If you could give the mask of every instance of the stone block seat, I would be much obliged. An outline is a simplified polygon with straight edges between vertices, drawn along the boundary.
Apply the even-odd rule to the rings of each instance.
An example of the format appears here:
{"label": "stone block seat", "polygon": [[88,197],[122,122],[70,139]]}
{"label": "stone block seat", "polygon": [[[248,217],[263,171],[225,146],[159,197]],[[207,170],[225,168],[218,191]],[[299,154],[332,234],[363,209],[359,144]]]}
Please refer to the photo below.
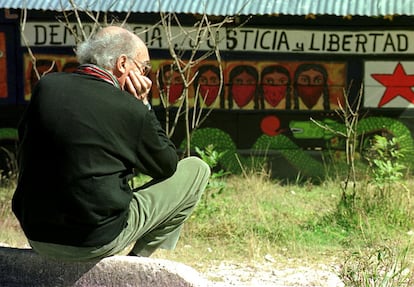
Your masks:
{"label": "stone block seat", "polygon": [[209,282],[204,278],[195,270],[188,266],[180,263],[162,259],[156,259],[140,257],[122,256],[115,256],[106,258],[96,262],[63,262],[43,258],[30,249],[26,249],[6,247],[0,247],[0,286],[5,287],[56,287],[60,286],[111,287],[135,286],[140,287],[179,287],[210,286]]}

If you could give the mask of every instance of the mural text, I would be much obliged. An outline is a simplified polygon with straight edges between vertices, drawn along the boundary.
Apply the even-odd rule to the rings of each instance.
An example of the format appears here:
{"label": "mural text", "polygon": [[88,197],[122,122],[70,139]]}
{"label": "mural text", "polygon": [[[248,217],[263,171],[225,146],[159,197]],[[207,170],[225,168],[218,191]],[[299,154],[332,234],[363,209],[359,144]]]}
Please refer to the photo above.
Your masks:
{"label": "mural text", "polygon": [[[414,54],[414,31],[407,30],[403,31],[399,30],[381,31],[376,30],[356,31],[332,31],[279,29],[257,28],[221,28],[212,31],[216,34],[221,51],[246,51],[292,53],[314,53],[329,52],[335,54]],[[61,23],[28,22],[24,32],[31,46],[75,46],[75,40],[71,35],[70,30]],[[166,49],[168,42],[163,28],[159,26],[131,24],[132,29],[147,42],[150,49]],[[172,27],[172,34],[176,37],[173,41],[185,49],[190,49],[195,46],[195,42],[197,30],[191,27],[186,27],[186,37],[179,27]],[[207,50],[213,48],[213,41],[205,40],[201,45],[201,50]],[[85,23],[84,28],[86,35],[92,31],[92,24]],[[72,27],[75,31],[81,31],[74,23]]]}

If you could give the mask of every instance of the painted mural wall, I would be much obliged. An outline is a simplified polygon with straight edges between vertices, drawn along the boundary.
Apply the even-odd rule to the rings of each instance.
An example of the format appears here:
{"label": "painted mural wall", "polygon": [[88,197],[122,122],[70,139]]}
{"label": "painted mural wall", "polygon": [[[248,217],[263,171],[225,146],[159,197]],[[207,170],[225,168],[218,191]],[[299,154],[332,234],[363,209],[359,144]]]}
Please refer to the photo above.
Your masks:
{"label": "painted mural wall", "polygon": [[7,69],[7,61],[6,42],[6,37],[5,33],[1,32],[0,33],[0,98],[7,98]]}
{"label": "painted mural wall", "polygon": [[414,108],[414,93],[413,89],[414,85],[414,61],[366,61],[364,64],[364,69],[365,73],[364,77],[365,88],[364,107],[381,108]]}
{"label": "painted mural wall", "polygon": [[[230,55],[221,62],[224,80],[223,89],[218,88],[220,83],[218,61],[207,60],[194,67],[192,73],[196,76],[193,84],[189,89],[188,105],[201,105],[206,109],[214,109],[208,119],[194,135],[192,145],[202,147],[212,144],[219,150],[226,152],[222,165],[231,172],[240,172],[240,160],[247,165],[254,155],[256,164],[262,164],[270,157],[273,170],[282,177],[290,175],[294,177],[299,173],[305,176],[324,177],[326,162],[343,162],[345,140],[331,131],[319,127],[309,119],[314,119],[336,131],[345,131],[345,127],[337,113],[338,109],[346,103],[346,91],[356,68],[362,76],[363,92],[363,108],[366,112],[372,109],[385,112],[361,117],[358,132],[361,153],[369,144],[369,140],[376,134],[396,136],[402,139],[401,146],[405,148],[413,148],[414,119],[410,118],[403,121],[394,116],[386,116],[389,110],[405,111],[414,108],[414,58],[414,31],[401,30],[383,31],[319,31],[259,28],[258,27],[216,31],[224,40],[220,43],[223,55]],[[166,46],[161,30],[147,25],[136,24],[133,29],[146,40],[151,50],[165,51],[152,56],[152,72],[150,76],[154,84],[151,93],[151,103],[162,121],[164,107],[161,98],[166,99],[166,105],[173,110],[179,105],[184,86],[180,77],[165,52]],[[58,53],[59,47],[69,47],[74,44],[67,31],[58,24],[33,22],[28,25],[27,36],[36,48],[37,68],[40,73],[61,71],[70,72],[76,69],[77,63],[73,53]],[[29,102],[31,90],[37,79],[28,53],[23,53],[24,100]],[[179,133],[172,137],[178,147],[184,147],[184,135]],[[0,97],[4,97],[8,82],[0,76]],[[399,55],[393,60],[374,60],[373,55]],[[351,64],[344,55],[359,57],[358,65]],[[0,51],[6,41],[0,32]],[[247,53],[245,57],[232,57],[231,54]],[[4,56],[0,60],[0,69],[5,69]],[[191,48],[191,43],[183,43],[184,47]],[[156,83],[160,83],[160,89],[156,89]],[[204,49],[209,49],[207,42]]]}
{"label": "painted mural wall", "polygon": [[[248,61],[226,61],[222,63],[224,74],[224,90],[218,95],[220,77],[217,62],[206,62],[194,68],[195,82],[190,88],[190,105],[194,105],[197,96],[201,97],[196,101],[203,102],[207,108],[234,109],[241,109],[250,110],[254,109],[287,110],[329,110],[337,108],[339,103],[343,103],[343,89],[346,84],[346,63],[318,62]],[[155,60],[154,65],[159,78],[158,82],[163,83],[168,82],[168,76],[176,80],[169,84],[169,89],[160,90],[168,95],[169,103],[173,105],[177,103],[183,89],[183,83],[178,75],[170,75],[171,62],[159,61]],[[154,105],[160,105],[160,91],[154,88],[152,100]],[[198,95],[195,94],[199,85]]]}

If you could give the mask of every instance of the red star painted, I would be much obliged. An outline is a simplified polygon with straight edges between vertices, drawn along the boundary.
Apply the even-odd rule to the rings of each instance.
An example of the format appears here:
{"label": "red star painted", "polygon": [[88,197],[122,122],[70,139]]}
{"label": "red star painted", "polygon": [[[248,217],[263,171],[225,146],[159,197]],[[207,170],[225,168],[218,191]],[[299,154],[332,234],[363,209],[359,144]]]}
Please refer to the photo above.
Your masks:
{"label": "red star painted", "polygon": [[412,103],[414,103],[414,93],[412,89],[414,86],[414,74],[407,75],[401,63],[398,63],[393,73],[394,74],[372,74],[371,76],[376,80],[386,87],[386,89],[378,105],[379,108],[386,104],[398,96],[400,96]]}

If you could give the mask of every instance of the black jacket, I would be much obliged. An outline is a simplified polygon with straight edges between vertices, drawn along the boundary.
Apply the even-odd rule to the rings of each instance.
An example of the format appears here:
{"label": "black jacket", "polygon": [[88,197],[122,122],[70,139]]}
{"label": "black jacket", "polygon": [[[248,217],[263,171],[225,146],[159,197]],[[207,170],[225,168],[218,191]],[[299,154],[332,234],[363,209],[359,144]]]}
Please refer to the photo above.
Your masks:
{"label": "black jacket", "polygon": [[12,207],[27,237],[31,240],[75,246],[98,246],[108,243],[116,237],[125,226],[132,194],[128,181],[133,175],[133,169],[157,179],[168,178],[175,172],[178,160],[175,148],[161,127],[154,113],[130,94],[117,88],[102,80],[89,75],[61,73],[53,73],[43,77],[34,88],[31,100],[19,126],[20,147],[18,156],[20,169],[18,185],[13,198]]}

